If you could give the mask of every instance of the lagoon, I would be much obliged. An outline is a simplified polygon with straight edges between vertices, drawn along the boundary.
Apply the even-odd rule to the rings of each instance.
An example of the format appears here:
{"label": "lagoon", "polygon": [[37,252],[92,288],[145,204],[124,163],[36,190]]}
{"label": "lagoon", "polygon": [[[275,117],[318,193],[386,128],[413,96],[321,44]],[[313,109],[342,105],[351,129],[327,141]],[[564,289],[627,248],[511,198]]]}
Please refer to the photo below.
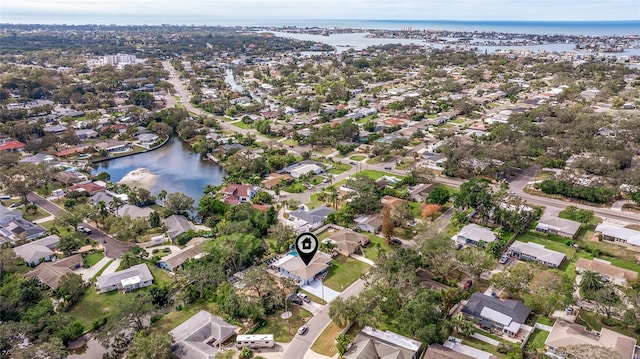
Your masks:
{"label": "lagoon", "polygon": [[98,163],[94,173],[105,172],[109,173],[112,182],[118,182],[127,174],[137,169],[144,168],[156,175],[157,179],[149,189],[152,194],[156,195],[163,189],[169,193],[180,192],[193,198],[196,206],[203,194],[203,190],[206,185],[220,185],[226,173],[223,168],[207,160],[202,160],[200,154],[194,152],[189,145],[184,143],[176,137],[172,137],[164,146],[152,151],[106,161]]}

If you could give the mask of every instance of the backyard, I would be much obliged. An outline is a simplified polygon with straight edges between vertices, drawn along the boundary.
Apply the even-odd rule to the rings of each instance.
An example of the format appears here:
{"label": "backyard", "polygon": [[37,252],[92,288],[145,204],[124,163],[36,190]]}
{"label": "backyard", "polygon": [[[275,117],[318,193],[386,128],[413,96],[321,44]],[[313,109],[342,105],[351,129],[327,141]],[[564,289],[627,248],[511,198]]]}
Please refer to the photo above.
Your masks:
{"label": "backyard", "polygon": [[332,264],[329,270],[329,272],[323,284],[334,290],[341,292],[361,277],[361,275],[367,273],[369,269],[369,265],[353,258],[343,256],[339,256],[332,260]]}
{"label": "backyard", "polygon": [[343,329],[339,327],[332,321],[331,321],[311,347],[311,350],[319,354],[331,357],[337,353],[337,349],[335,343],[335,338],[341,333]]}
{"label": "backyard", "polygon": [[259,334],[273,334],[276,342],[290,342],[295,335],[299,327],[306,323],[312,314],[296,305],[292,305],[289,309],[293,316],[287,320],[281,318],[282,311],[278,311],[274,314],[270,315],[266,320],[266,324],[252,333]]}

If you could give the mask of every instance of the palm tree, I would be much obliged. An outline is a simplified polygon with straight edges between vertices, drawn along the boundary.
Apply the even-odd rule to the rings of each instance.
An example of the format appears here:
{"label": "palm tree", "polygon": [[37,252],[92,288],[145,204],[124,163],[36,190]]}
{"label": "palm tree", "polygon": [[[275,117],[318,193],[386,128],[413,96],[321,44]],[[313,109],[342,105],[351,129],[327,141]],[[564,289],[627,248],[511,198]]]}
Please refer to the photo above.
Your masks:
{"label": "palm tree", "polygon": [[158,193],[157,198],[160,200],[164,203],[164,201],[167,197],[168,192],[164,189],[163,189]]}
{"label": "palm tree", "polygon": [[587,271],[583,273],[582,279],[580,283],[580,287],[584,294],[593,293],[597,291],[603,287],[600,275],[593,271]]}

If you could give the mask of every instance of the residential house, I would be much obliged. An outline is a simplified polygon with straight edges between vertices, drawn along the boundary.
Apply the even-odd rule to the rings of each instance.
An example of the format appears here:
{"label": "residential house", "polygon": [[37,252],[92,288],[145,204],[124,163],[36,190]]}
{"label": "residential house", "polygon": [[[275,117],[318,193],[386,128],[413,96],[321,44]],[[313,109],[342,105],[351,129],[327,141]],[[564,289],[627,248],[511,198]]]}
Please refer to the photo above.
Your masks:
{"label": "residential house", "polygon": [[424,359],[498,359],[498,357],[489,353],[464,344],[462,340],[454,337],[450,337],[443,345],[437,344],[430,344],[425,353]]}
{"label": "residential house", "polygon": [[75,131],[76,136],[81,140],[89,139],[98,137],[98,132],[92,129],[79,129]]}
{"label": "residential house", "polygon": [[54,259],[55,255],[53,251],[58,245],[60,240],[60,237],[56,235],[51,235],[40,239],[14,248],[13,249],[17,256],[21,257],[30,266],[36,266],[40,263],[46,261],[50,261]]}
{"label": "residential house", "polygon": [[57,288],[61,278],[68,273],[73,273],[73,270],[81,267],[83,262],[83,258],[81,254],[77,254],[52,262],[43,263],[24,275],[27,278],[37,278],[43,284],[52,289],[56,289]]}
{"label": "residential house", "polygon": [[55,156],[58,157],[62,158],[74,156],[74,155],[83,153],[89,148],[86,146],[74,146],[76,147],[71,147],[63,149],[59,151],[55,152]]}
{"label": "residential house", "polygon": [[146,148],[150,148],[159,138],[158,134],[152,133],[143,133],[138,135],[138,143],[142,146]]}
{"label": "residential house", "polygon": [[582,359],[597,358],[620,359],[637,359],[640,355],[640,349],[637,345],[637,340],[630,337],[608,329],[604,327],[599,331],[593,331],[587,330],[584,326],[566,321],[561,319],[557,319],[545,342],[547,356],[556,359]]}
{"label": "residential house", "polygon": [[57,124],[59,125],[55,125],[45,126],[43,129],[44,132],[56,134],[60,134],[64,133],[67,129],[68,128],[64,125],[63,125]]}
{"label": "residential house", "polygon": [[328,272],[331,262],[331,258],[328,254],[318,251],[315,255],[310,263],[307,266],[298,255],[290,253],[271,264],[271,268],[277,270],[280,275],[294,279],[298,285],[306,285],[316,280],[320,276]]}
{"label": "residential house", "polygon": [[169,332],[174,339],[173,352],[178,358],[185,359],[213,359],[218,351],[222,348],[224,343],[234,335],[239,327],[225,322],[222,318],[215,316],[204,310],[202,310]]}
{"label": "residential house", "polygon": [[365,326],[356,336],[351,346],[344,356],[345,359],[374,359],[385,358],[408,359],[420,359],[422,343],[418,341],[390,331],[383,331],[367,326]]}
{"label": "residential house", "polygon": [[432,190],[437,187],[437,185],[432,183],[433,184],[419,184],[412,188],[414,189],[410,189],[410,196],[413,201],[419,202],[423,202],[427,200]]}
{"label": "residential house", "polygon": [[23,156],[19,161],[19,163],[28,163],[35,164],[46,163],[50,163],[54,161],[55,157],[48,154],[38,153],[32,156]]}
{"label": "residential house", "polygon": [[223,195],[223,202],[230,204],[236,204],[244,202],[250,202],[257,192],[259,188],[255,186],[238,184],[231,184],[221,190],[221,192]]}
{"label": "residential house", "polygon": [[549,216],[543,216],[539,221],[535,229],[537,231],[544,233],[550,233],[559,235],[563,237],[571,238],[575,237],[580,228],[580,223],[575,221],[565,219],[557,217]]}
{"label": "residential house", "polygon": [[607,224],[601,223],[595,228],[595,232],[599,234],[603,240],[605,240],[620,244],[628,244],[636,246],[640,246],[640,232],[632,229],[615,226]]}
{"label": "residential house", "polygon": [[173,215],[163,219],[163,222],[167,228],[167,232],[169,237],[172,241],[181,234],[189,230],[195,230],[195,226],[185,217],[181,215]]}
{"label": "residential house", "polygon": [[323,173],[324,169],[316,164],[305,164],[295,168],[290,171],[290,175],[294,178],[299,178],[309,173],[318,174]]}
{"label": "residential house", "polygon": [[337,251],[344,256],[348,256],[355,253],[359,247],[363,247],[370,243],[370,240],[368,236],[346,229],[341,230],[332,234],[324,240],[333,243],[336,247]]}
{"label": "residential house", "polygon": [[362,230],[371,233],[380,233],[382,226],[382,219],[380,215],[369,215],[365,216],[361,216],[354,219],[357,227]]}
{"label": "residential house", "polygon": [[123,217],[128,216],[132,218],[143,218],[148,219],[154,211],[152,208],[146,207],[141,207],[129,204],[125,204],[116,209],[116,215],[119,217]]}
{"label": "residential house", "polygon": [[496,332],[507,335],[511,337],[516,337],[532,310],[521,302],[516,300],[503,300],[477,292],[475,292],[463,307],[461,313],[466,317],[472,320],[481,327]]}
{"label": "residential house", "polygon": [[21,239],[29,241],[42,237],[46,234],[46,229],[29,221],[25,220],[22,216],[22,210],[10,210],[3,206],[0,206],[0,242],[12,242]]}
{"label": "residential house", "polygon": [[83,183],[78,183],[68,187],[68,190],[73,191],[78,191],[82,192],[83,191],[88,192],[90,196],[94,195],[99,192],[102,192],[106,190],[106,185],[104,182],[98,181],[97,182]]}
{"label": "residential house", "polygon": [[86,180],[85,176],[77,172],[65,171],[61,172],[59,172],[54,175],[54,179],[59,182],[67,186],[76,183]]}
{"label": "residential house", "polygon": [[280,183],[285,182],[285,183],[290,181],[294,178],[288,174],[272,173],[266,178],[266,179],[261,182],[261,186],[264,188],[268,189],[272,189],[280,184]]}
{"label": "residential house", "polygon": [[105,142],[101,142],[94,145],[94,149],[98,151],[103,150],[110,153],[117,152],[123,152],[127,151],[129,147],[129,143],[125,141],[111,140]]}
{"label": "residential house", "polygon": [[508,248],[507,253],[512,256],[519,256],[517,257],[523,260],[532,261],[551,267],[559,267],[564,260],[566,256],[562,253],[547,249],[541,244],[531,242],[527,243],[519,241],[514,241],[514,243]]}
{"label": "residential house", "polygon": [[0,152],[15,152],[22,151],[25,145],[21,142],[13,139],[5,135],[0,135]]}
{"label": "residential house", "polygon": [[613,265],[609,262],[598,258],[591,259],[579,258],[576,263],[576,271],[581,274],[588,270],[600,274],[602,278],[617,285],[623,286],[627,286],[629,281],[635,281],[638,277],[638,272],[618,267]]}
{"label": "residential house", "polygon": [[388,208],[392,211],[408,202],[407,200],[388,195],[386,195],[382,197],[381,202],[383,206],[384,207]]}
{"label": "residential house", "polygon": [[306,231],[317,228],[322,225],[329,214],[330,214],[336,211],[326,206],[321,206],[312,210],[306,211],[302,209],[298,209],[290,213],[289,214],[289,220],[293,225],[295,229],[301,232]]}
{"label": "residential house", "polygon": [[461,244],[468,245],[483,247],[492,242],[496,240],[496,236],[494,232],[487,228],[478,225],[474,223],[464,226],[456,236],[456,242]]}
{"label": "residential house", "polygon": [[157,265],[161,268],[166,270],[170,272],[175,272],[176,269],[180,267],[189,259],[194,258],[202,254],[202,243],[198,243],[198,244],[191,246],[186,247],[182,250],[164,257],[159,260]]}
{"label": "residential house", "polygon": [[142,263],[123,270],[97,277],[96,288],[99,293],[103,293],[115,290],[118,290],[122,292],[128,292],[137,289],[149,286],[153,283],[153,277],[146,264]]}
{"label": "residential house", "polygon": [[428,167],[443,167],[444,163],[448,160],[445,154],[441,153],[423,152],[422,155],[424,162],[427,166]]}

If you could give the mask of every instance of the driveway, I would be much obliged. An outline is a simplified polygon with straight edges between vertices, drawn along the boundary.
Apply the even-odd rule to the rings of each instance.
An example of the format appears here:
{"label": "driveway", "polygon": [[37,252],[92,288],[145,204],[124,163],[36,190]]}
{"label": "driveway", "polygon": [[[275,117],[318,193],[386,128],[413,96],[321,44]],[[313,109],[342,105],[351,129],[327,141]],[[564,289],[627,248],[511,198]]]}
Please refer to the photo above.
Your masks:
{"label": "driveway", "polygon": [[321,281],[317,280],[307,285],[301,286],[301,290],[302,289],[324,300],[328,303],[334,300],[340,293],[326,286],[322,285]]}
{"label": "driveway", "polygon": [[98,262],[93,266],[89,268],[82,268],[84,267],[79,268],[74,271],[77,274],[81,275],[81,276],[85,282],[90,282],[93,277],[111,260],[111,258],[105,257]]}

